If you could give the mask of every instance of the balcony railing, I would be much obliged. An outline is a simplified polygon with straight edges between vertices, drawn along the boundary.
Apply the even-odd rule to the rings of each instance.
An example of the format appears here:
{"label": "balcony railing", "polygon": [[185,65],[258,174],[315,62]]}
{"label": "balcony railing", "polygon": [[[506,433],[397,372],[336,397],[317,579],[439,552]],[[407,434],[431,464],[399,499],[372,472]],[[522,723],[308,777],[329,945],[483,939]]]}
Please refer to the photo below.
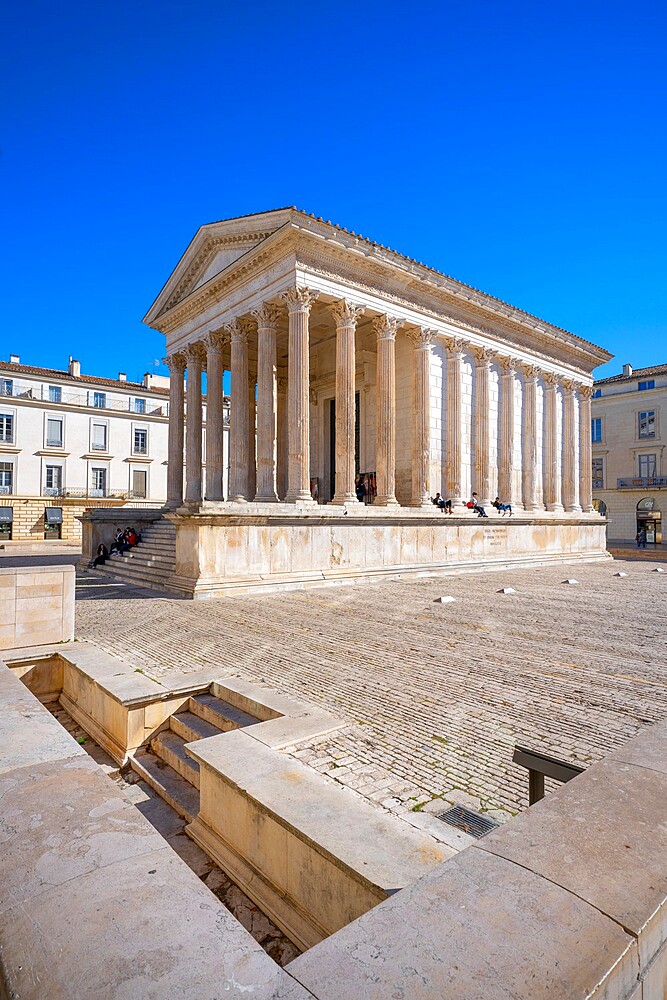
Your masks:
{"label": "balcony railing", "polygon": [[604,482],[602,478],[592,478],[592,488],[595,490],[604,489]]}
{"label": "balcony railing", "polygon": [[145,409],[136,409],[134,397],[122,398],[114,398],[107,395],[104,407],[94,403],[94,396],[86,393],[70,393],[62,392],[59,400],[50,400],[49,387],[45,385],[40,387],[26,383],[19,382],[15,380],[10,391],[0,382],[0,396],[9,396],[13,398],[52,402],[65,406],[75,406],[131,413],[141,416],[149,415],[156,416],[168,416],[168,401],[156,404],[147,399]]}
{"label": "balcony railing", "polygon": [[0,495],[11,495],[13,492],[13,488],[10,486],[1,485],[3,486],[0,486]]}
{"label": "balcony railing", "polygon": [[617,478],[617,489],[638,489],[667,488],[667,476],[661,476],[657,477]]}
{"label": "balcony railing", "polygon": [[42,490],[42,496],[69,498],[72,499],[118,499],[122,500],[130,498],[132,494],[127,490],[109,490],[98,488],[54,488],[44,487]]}

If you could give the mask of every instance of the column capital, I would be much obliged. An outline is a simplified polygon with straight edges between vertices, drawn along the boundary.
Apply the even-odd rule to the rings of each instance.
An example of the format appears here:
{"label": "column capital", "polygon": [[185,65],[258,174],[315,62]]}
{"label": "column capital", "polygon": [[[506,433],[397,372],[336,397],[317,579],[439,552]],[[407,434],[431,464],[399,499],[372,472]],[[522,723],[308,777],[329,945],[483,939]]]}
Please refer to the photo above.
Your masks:
{"label": "column capital", "polygon": [[306,288],[293,287],[282,293],[281,297],[286,303],[290,314],[297,313],[302,313],[309,314],[313,303],[319,296],[319,291]]}
{"label": "column capital", "polygon": [[350,300],[346,299],[341,299],[331,304],[330,309],[335,319],[337,328],[352,328],[356,327],[357,320],[365,311],[365,307],[357,305]]}
{"label": "column capital", "polygon": [[565,394],[567,397],[573,396],[577,388],[577,384],[573,381],[569,379],[564,379],[562,382],[562,387]]}
{"label": "column capital", "polygon": [[420,350],[429,351],[437,335],[438,331],[432,328],[416,327],[406,331],[408,337],[414,345],[416,350]]}
{"label": "column capital", "polygon": [[459,337],[445,339],[445,348],[450,355],[458,356],[460,359],[463,355],[467,346],[469,346],[469,342]]}
{"label": "column capital", "polygon": [[216,353],[221,353],[229,340],[228,336],[223,331],[217,330],[219,331],[209,331],[203,342],[205,344],[207,355],[210,355]]}
{"label": "column capital", "polygon": [[527,363],[522,363],[520,367],[527,382],[536,382],[542,374],[541,369],[537,366]]}
{"label": "column capital", "polygon": [[476,367],[489,367],[491,363],[497,356],[497,352],[487,347],[481,346],[472,346],[471,351],[476,360]]}
{"label": "column capital", "polygon": [[257,325],[258,329],[276,329],[280,316],[280,309],[276,305],[269,303],[263,303],[261,307],[252,311],[251,315],[254,319]]}
{"label": "column capital", "polygon": [[177,352],[162,359],[163,362],[169,369],[171,377],[178,375],[183,375],[186,365],[186,359],[183,353]]}
{"label": "column capital", "polygon": [[188,367],[194,363],[202,363],[205,359],[205,352],[202,342],[196,342],[188,345],[184,348],[184,353]]}
{"label": "column capital", "polygon": [[579,384],[576,386],[580,399],[585,400],[591,400],[593,396],[594,392],[594,387],[591,385],[587,385]]}
{"label": "column capital", "polygon": [[401,323],[401,319],[384,314],[374,318],[372,322],[373,329],[377,336],[378,340],[395,340],[397,331]]}
{"label": "column capital", "polygon": [[503,375],[510,375],[516,371],[519,367],[519,362],[517,358],[510,356],[499,356],[498,363],[502,371]]}
{"label": "column capital", "polygon": [[545,388],[549,390],[555,390],[561,385],[561,381],[558,375],[552,372],[545,372],[542,377],[545,384]]}
{"label": "column capital", "polygon": [[249,332],[247,324],[242,323],[238,317],[223,326],[223,331],[229,336],[231,343],[236,343],[247,344]]}

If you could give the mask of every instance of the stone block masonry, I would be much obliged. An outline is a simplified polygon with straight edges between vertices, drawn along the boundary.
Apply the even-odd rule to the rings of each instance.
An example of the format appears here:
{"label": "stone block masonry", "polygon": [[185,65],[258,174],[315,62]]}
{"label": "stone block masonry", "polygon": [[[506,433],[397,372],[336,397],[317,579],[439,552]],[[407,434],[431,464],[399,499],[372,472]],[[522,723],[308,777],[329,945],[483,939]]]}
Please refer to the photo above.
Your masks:
{"label": "stone block masonry", "polygon": [[37,566],[27,564],[23,566],[0,567],[0,650],[12,648],[70,641],[74,638],[74,616],[75,574],[74,567],[69,565]]}

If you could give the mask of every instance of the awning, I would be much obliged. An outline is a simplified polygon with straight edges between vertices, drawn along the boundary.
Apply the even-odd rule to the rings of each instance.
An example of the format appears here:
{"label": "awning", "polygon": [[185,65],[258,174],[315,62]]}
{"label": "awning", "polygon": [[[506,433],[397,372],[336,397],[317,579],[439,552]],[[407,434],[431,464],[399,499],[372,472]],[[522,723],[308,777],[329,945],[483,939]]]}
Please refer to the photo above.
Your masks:
{"label": "awning", "polygon": [[48,525],[55,525],[62,524],[63,519],[62,514],[62,508],[53,507],[51,508],[45,508],[45,523]]}
{"label": "awning", "polygon": [[0,523],[13,523],[13,507],[9,506],[0,506]]}

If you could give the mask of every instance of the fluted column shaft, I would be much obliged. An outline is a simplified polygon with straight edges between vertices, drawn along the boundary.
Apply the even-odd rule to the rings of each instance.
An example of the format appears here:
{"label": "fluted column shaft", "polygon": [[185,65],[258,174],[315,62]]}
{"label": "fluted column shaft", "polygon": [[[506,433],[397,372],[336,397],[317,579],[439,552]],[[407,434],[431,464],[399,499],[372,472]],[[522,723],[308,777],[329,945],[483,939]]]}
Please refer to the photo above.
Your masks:
{"label": "fluted column shaft", "polygon": [[231,340],[231,395],[230,418],[230,476],[229,497],[231,501],[241,502],[248,499],[248,426],[249,422],[248,411],[248,340],[247,331],[236,319],[227,327]]}
{"label": "fluted column shaft", "polygon": [[202,392],[201,383],[203,351],[199,343],[186,347],[187,371],[186,467],[186,485],[185,498],[186,502],[201,502],[202,498]]}
{"label": "fluted column shaft", "polygon": [[537,479],[537,382],[539,372],[533,366],[525,368],[523,407],[522,415],[523,419],[522,436],[522,482],[523,504],[526,511],[535,511],[539,508],[536,489]]}
{"label": "fluted column shaft", "polygon": [[591,437],[591,401],[593,390],[591,386],[579,386],[580,407],[579,420],[580,446],[579,451],[579,500],[582,510],[586,513],[592,513],[594,509],[592,502],[592,460]]}
{"label": "fluted column shaft", "polygon": [[336,400],[335,411],[336,415],[335,462],[335,490],[332,503],[337,505],[358,503],[355,488],[355,422],[356,416],[355,393],[355,337],[357,320],[363,309],[346,300],[342,300],[331,306],[336,323]]}
{"label": "fluted column shaft", "polygon": [[489,429],[490,393],[490,367],[491,359],[495,356],[493,352],[486,348],[478,348],[473,351],[476,358],[476,376],[474,418],[475,436],[475,481],[474,486],[479,495],[479,504],[485,507],[491,504],[490,490],[490,433]]}
{"label": "fluted column shaft", "polygon": [[430,376],[431,348],[435,335],[435,331],[423,328],[410,332],[410,338],[414,345],[413,401],[414,413],[412,448],[412,494],[410,505],[418,507],[431,508],[430,491],[430,462],[431,440],[430,399]]}
{"label": "fluted column shaft", "polygon": [[309,317],[312,304],[319,293],[303,288],[294,288],[285,293],[283,297],[287,303],[289,319],[288,350],[288,487],[286,501],[291,502],[313,502],[310,491],[310,426]]}
{"label": "fluted column shaft", "polygon": [[167,507],[174,508],[181,506],[183,499],[183,463],[184,441],[184,381],[185,359],[183,355],[174,354],[164,360],[170,371],[170,394],[168,440]]}
{"label": "fluted column shaft", "polygon": [[282,500],[286,497],[287,489],[288,449],[288,417],[287,378],[278,378],[277,383],[277,428],[276,483],[278,499]]}
{"label": "fluted column shaft", "polygon": [[558,431],[557,408],[558,404],[557,389],[558,382],[555,377],[548,375],[545,379],[545,432],[544,439],[545,443],[544,456],[544,497],[547,510],[560,513],[563,509],[561,498],[560,478],[558,472]]}
{"label": "fluted column shaft", "polygon": [[514,482],[514,462],[515,388],[514,373],[517,365],[513,358],[503,358],[501,362],[502,371],[501,378],[500,425],[500,451],[498,467],[498,491],[501,501],[516,505],[520,499],[515,495]]}
{"label": "fluted column shaft", "polygon": [[377,338],[377,378],[376,457],[377,493],[375,504],[382,506],[396,505],[395,488],[395,428],[396,424],[395,403],[395,339],[399,321],[386,315],[375,318],[373,325]]}
{"label": "fluted column shaft", "polygon": [[222,355],[224,339],[220,333],[210,333],[206,339],[207,401],[206,466],[206,499],[218,501],[223,500],[223,391],[222,387],[223,369]]}
{"label": "fluted column shaft", "polygon": [[256,496],[257,486],[257,461],[256,438],[257,425],[256,412],[256,381],[257,377],[254,372],[249,372],[248,381],[248,480],[247,495],[248,499],[252,499]]}
{"label": "fluted column shaft", "polygon": [[447,343],[446,403],[446,452],[445,459],[446,497],[451,500],[453,509],[461,509],[463,504],[462,485],[462,451],[461,440],[462,406],[461,368],[463,357],[464,341],[458,338]]}
{"label": "fluted column shaft", "polygon": [[276,502],[278,498],[276,490],[277,376],[276,365],[276,333],[279,314],[277,309],[270,305],[265,305],[253,314],[257,322],[258,349],[257,430],[257,489],[255,499],[260,502]]}
{"label": "fluted column shaft", "polygon": [[576,465],[576,439],[575,435],[576,415],[576,407],[575,386],[571,383],[564,384],[563,437],[563,467],[562,474],[563,504],[567,512],[581,512],[581,507],[577,498],[578,479]]}

